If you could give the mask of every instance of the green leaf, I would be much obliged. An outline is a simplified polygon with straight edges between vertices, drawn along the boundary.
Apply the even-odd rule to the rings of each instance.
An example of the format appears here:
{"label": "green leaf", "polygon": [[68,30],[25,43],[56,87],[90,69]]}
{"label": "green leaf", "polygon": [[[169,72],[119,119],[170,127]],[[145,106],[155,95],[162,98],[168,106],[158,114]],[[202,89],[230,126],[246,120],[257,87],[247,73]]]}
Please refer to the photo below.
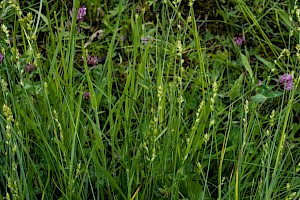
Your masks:
{"label": "green leaf", "polygon": [[259,56],[260,55],[255,55],[256,58],[271,70],[275,68],[274,67],[273,63],[270,62]]}
{"label": "green leaf", "polygon": [[49,22],[46,16],[38,11],[38,10],[31,8],[27,8],[30,10],[31,10],[41,17],[43,21],[44,21],[47,26],[49,25]]}
{"label": "green leaf", "polygon": [[238,79],[237,79],[232,87],[228,93],[229,96],[231,100],[235,100],[238,96],[239,97],[241,89],[242,85],[243,86],[242,82],[243,84],[243,77],[242,73]]}
{"label": "green leaf", "polygon": [[197,98],[195,96],[191,95],[189,95],[185,94],[184,96],[186,100],[186,107],[189,109],[196,109],[197,107]]}
{"label": "green leaf", "polygon": [[244,54],[240,53],[242,61],[243,64],[249,74],[252,81],[253,83],[254,81],[253,72],[252,70],[249,62],[248,59]]}
{"label": "green leaf", "polygon": [[261,94],[257,94],[257,95],[251,97],[251,101],[252,100],[257,103],[264,103],[266,101],[267,97]]}
{"label": "green leaf", "polygon": [[208,200],[213,199],[203,190],[203,186],[197,181],[187,180],[185,186],[186,186],[185,190],[187,190],[182,192],[187,193],[187,196],[190,198],[188,199],[203,200]]}
{"label": "green leaf", "polygon": [[[290,28],[295,29],[293,28],[294,26],[289,18],[290,17],[289,13],[285,12],[287,11],[281,10],[277,10],[276,13],[277,11],[281,20],[280,21],[280,22],[285,25],[286,28],[290,29],[292,29]],[[299,38],[299,34],[298,31],[294,31],[293,34],[295,39]]]}
{"label": "green leaf", "polygon": [[112,175],[114,173],[112,173],[102,166],[99,161],[94,155],[92,158],[97,169],[103,173],[108,181],[109,181],[111,187],[117,190],[119,193],[123,198],[123,199],[127,199],[125,195],[119,186],[115,179]]}
{"label": "green leaf", "polygon": [[275,92],[271,92],[267,94],[268,98],[274,98],[282,96],[284,93],[280,91],[273,91]]}

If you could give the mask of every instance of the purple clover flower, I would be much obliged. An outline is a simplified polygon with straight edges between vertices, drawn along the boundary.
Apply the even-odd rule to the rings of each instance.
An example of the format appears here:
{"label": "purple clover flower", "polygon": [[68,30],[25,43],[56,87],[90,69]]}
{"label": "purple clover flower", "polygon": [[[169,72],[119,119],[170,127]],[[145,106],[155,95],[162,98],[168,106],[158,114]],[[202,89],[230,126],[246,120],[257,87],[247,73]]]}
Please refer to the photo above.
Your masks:
{"label": "purple clover flower", "polygon": [[143,45],[147,45],[149,41],[150,39],[151,41],[151,36],[149,36],[141,38],[142,43]]}
{"label": "purple clover flower", "polygon": [[292,90],[294,87],[294,83],[292,82],[287,82],[285,86],[285,89],[288,90]]}
{"label": "purple clover flower", "polygon": [[237,46],[241,46],[241,45],[245,44],[246,40],[245,41],[245,37],[244,37],[240,34],[235,34],[234,38],[233,39],[235,43]]}
{"label": "purple clover flower", "polygon": [[83,97],[84,99],[88,101],[88,99],[89,101],[91,97],[90,92],[84,92]]}
{"label": "purple clover flower", "polygon": [[261,86],[262,85],[262,81],[260,80],[258,80],[257,86]]}
{"label": "purple clover flower", "polygon": [[284,83],[293,81],[292,75],[290,74],[285,74],[281,76],[279,80],[280,80],[280,84],[284,84]]}
{"label": "purple clover flower", "polygon": [[32,72],[37,68],[33,65],[35,64],[29,63],[27,63],[24,69],[26,72],[30,74]]}
{"label": "purple clover flower", "polygon": [[97,56],[92,56],[88,55],[87,60],[87,64],[92,67],[96,65],[98,63],[98,59]]}
{"label": "purple clover flower", "polygon": [[[77,16],[77,21],[79,22],[83,21],[85,14],[86,16],[86,11],[87,9],[83,4],[83,6],[79,8]],[[73,12],[74,10],[73,9],[69,11],[71,18],[73,16]]]}
{"label": "purple clover flower", "polygon": [[2,64],[4,57],[4,56],[1,52],[0,54],[0,64]]}
{"label": "purple clover flower", "polygon": [[83,19],[86,14],[86,11],[87,9],[84,5],[80,8],[79,8],[77,16],[77,21],[80,21],[78,22],[83,21]]}
{"label": "purple clover flower", "polygon": [[285,86],[285,90],[292,90],[294,87],[293,78],[291,74],[285,74],[281,76],[280,77],[279,82],[280,84]]}

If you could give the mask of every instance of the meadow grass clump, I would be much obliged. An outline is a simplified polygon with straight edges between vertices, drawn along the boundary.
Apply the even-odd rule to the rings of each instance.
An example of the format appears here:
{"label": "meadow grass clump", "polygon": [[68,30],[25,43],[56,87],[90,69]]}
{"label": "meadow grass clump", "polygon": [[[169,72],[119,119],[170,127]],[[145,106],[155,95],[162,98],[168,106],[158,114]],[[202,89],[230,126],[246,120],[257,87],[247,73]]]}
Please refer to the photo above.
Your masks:
{"label": "meadow grass clump", "polygon": [[290,2],[252,1],[245,0],[233,1],[195,1],[191,0],[137,1],[26,1],[4,0],[0,4],[1,23],[0,38],[0,77],[1,81],[0,104],[0,197],[7,199],[234,199],[299,199],[300,179],[299,122],[299,50],[299,1]]}

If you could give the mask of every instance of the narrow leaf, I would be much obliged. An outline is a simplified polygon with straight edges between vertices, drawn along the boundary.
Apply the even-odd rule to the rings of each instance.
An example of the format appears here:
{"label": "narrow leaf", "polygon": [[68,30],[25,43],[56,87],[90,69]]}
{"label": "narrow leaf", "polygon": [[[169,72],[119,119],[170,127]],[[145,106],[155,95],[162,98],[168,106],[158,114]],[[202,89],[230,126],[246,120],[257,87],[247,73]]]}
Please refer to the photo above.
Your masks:
{"label": "narrow leaf", "polygon": [[270,62],[266,60],[258,55],[255,55],[256,58],[271,70],[275,67],[274,66],[273,63]]}
{"label": "narrow leaf", "polygon": [[243,54],[241,52],[241,56],[242,62],[244,66],[249,74],[252,81],[253,83],[254,81],[253,72],[251,68],[250,64],[247,57]]}

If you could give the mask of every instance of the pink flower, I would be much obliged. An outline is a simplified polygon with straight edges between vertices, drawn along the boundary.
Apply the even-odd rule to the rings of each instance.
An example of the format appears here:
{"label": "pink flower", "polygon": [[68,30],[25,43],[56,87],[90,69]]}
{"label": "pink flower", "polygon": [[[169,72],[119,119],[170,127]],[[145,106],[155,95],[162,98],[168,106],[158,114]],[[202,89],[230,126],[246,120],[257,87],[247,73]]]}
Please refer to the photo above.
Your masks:
{"label": "pink flower", "polygon": [[4,56],[1,52],[0,55],[0,64],[3,62]]}
{"label": "pink flower", "polygon": [[84,5],[80,8],[79,8],[77,16],[77,20],[80,22],[81,21],[83,21],[83,19],[86,14],[86,11],[87,9]]}
{"label": "pink flower", "polygon": [[141,40],[143,45],[147,45],[149,43],[147,42],[151,40],[151,36],[148,36],[146,37],[141,38]]}
{"label": "pink flower", "polygon": [[36,70],[36,69],[35,65],[31,63],[27,63],[24,69],[28,74],[29,72],[29,74],[35,70]]}
{"label": "pink flower", "polygon": [[289,82],[293,81],[292,75],[290,74],[285,74],[281,76],[280,79],[280,84],[284,84],[285,82]]}
{"label": "pink flower", "polygon": [[[86,59],[87,59],[87,64],[91,67],[95,66],[98,62],[98,60],[97,56],[92,56],[88,55]],[[82,59],[83,60],[84,60],[83,56]]]}
{"label": "pink flower", "polygon": [[294,83],[292,82],[287,82],[285,86],[285,89],[288,90],[292,90],[294,87]]}
{"label": "pink flower", "polygon": [[261,86],[262,85],[262,81],[260,80],[258,80],[257,86]]}
{"label": "pink flower", "polygon": [[89,99],[90,101],[91,94],[90,96],[90,92],[84,92],[83,97],[84,99],[88,101]]}
{"label": "pink flower", "polygon": [[[79,22],[83,21],[85,14],[86,16],[86,11],[87,9],[84,5],[80,8],[79,8],[77,16],[77,21]],[[73,15],[73,9],[69,11],[71,18]]]}
{"label": "pink flower", "polygon": [[293,78],[291,74],[285,74],[281,76],[280,75],[279,83],[282,85],[284,85],[286,90],[292,90],[294,87]]}
{"label": "pink flower", "polygon": [[241,45],[245,44],[246,41],[244,37],[243,38],[241,34],[235,34],[234,38],[233,38],[235,43],[237,46],[241,46]]}

